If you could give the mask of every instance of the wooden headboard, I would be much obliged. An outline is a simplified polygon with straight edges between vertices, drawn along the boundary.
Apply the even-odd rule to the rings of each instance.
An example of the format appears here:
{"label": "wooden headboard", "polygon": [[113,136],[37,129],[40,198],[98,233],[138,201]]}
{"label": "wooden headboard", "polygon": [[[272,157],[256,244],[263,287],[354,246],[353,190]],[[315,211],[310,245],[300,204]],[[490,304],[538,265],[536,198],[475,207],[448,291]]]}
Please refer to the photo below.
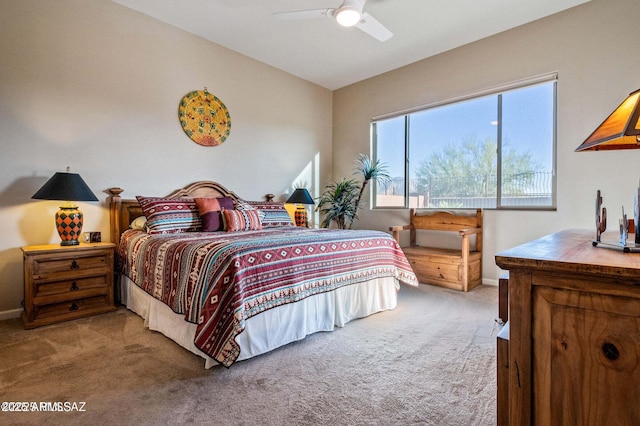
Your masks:
{"label": "wooden headboard", "polygon": [[[119,244],[121,234],[128,229],[132,221],[136,218],[143,215],[142,208],[136,199],[121,199],[120,194],[125,191],[120,188],[111,188],[107,190],[111,194],[109,198],[110,218],[110,231],[111,243]],[[162,198],[185,198],[208,197],[231,197],[234,201],[243,200],[238,195],[216,182],[210,181],[200,181],[191,184],[183,188],[176,190]],[[270,198],[271,194],[266,197]]]}

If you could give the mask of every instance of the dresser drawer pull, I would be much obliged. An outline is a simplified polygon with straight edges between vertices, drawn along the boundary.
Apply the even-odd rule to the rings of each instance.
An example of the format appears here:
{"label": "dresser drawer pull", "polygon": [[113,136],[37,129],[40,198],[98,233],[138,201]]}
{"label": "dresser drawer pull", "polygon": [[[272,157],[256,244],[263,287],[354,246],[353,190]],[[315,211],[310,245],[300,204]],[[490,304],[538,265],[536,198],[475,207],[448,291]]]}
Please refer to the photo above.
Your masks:
{"label": "dresser drawer pull", "polygon": [[73,260],[71,264],[70,269],[74,270],[75,269],[79,269],[79,266],[76,260]]}
{"label": "dresser drawer pull", "polygon": [[74,302],[70,305],[69,310],[70,311],[77,311],[79,308],[78,304],[76,303],[78,302]]}
{"label": "dresser drawer pull", "polygon": [[615,345],[607,342],[603,344],[602,349],[603,352],[605,356],[608,360],[614,361],[618,359],[620,354],[619,355],[619,351]]}
{"label": "dresser drawer pull", "polygon": [[73,281],[70,288],[70,291],[76,291],[80,289],[77,285],[76,281]]}

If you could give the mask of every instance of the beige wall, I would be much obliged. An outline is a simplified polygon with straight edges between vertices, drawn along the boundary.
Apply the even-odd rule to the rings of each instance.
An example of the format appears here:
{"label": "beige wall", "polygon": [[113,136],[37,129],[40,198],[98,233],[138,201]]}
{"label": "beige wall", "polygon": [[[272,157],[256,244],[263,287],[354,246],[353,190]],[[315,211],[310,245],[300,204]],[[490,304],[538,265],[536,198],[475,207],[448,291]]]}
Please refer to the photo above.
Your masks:
{"label": "beige wall", "polygon": [[[633,91],[640,88],[640,57],[637,53],[637,42],[640,38],[640,9],[636,0],[594,0],[575,8],[339,90],[334,92],[333,119],[333,170],[335,176],[351,174],[351,162],[359,152],[369,152],[369,120],[372,116],[444,100],[521,79],[554,71],[558,72],[557,184],[558,188],[557,211],[533,212],[488,210],[485,214],[485,223],[483,275],[485,282],[495,282],[500,272],[494,261],[495,253],[524,242],[565,228],[578,227],[595,230],[595,192],[600,188],[609,214],[609,230],[616,232],[622,204],[629,213],[633,208],[633,195],[640,176],[640,150],[575,153],[574,149]],[[387,230],[389,225],[407,223],[408,211],[363,211],[358,226]]]}
{"label": "beige wall", "polygon": [[[329,175],[331,156],[331,92],[106,0],[1,0],[0,7],[0,223],[4,224],[0,245],[0,318],[19,315],[23,291],[21,245],[59,242],[52,222],[58,203],[29,199],[52,174],[68,166],[83,177],[102,202],[79,204],[85,215],[85,230],[100,231],[107,240],[109,227],[104,190],[115,185],[125,189],[123,196],[164,195],[171,190],[202,179],[219,181],[246,199],[261,199],[265,193],[276,193],[281,200],[296,182],[317,186]],[[206,87],[226,104],[231,114],[232,130],[227,142],[217,147],[203,147],[193,143],[182,131],[177,118],[178,103],[186,93]]]}
{"label": "beige wall", "polygon": [[[635,41],[640,39],[640,11],[635,0],[598,0],[331,93],[326,90],[105,0],[3,0],[0,4],[0,219],[5,226],[0,241],[0,318],[18,315],[23,294],[20,245],[58,242],[52,221],[58,203],[30,200],[31,195],[54,173],[68,166],[81,174],[102,202],[80,204],[85,214],[85,230],[109,231],[104,190],[114,185],[125,188],[124,196],[165,194],[169,190],[204,178],[222,182],[245,198],[257,199],[269,191],[284,197],[294,183],[305,183],[317,189],[327,181],[333,166],[333,177],[351,176],[353,160],[359,152],[369,152],[369,118],[375,115],[442,100],[551,71],[559,72],[558,153],[558,208],[556,212],[486,211],[484,281],[495,281],[500,273],[493,260],[495,252],[567,227],[593,228],[595,190],[601,189],[610,214],[610,229],[614,229],[621,205],[630,210],[640,174],[640,151],[577,153],[572,152],[630,92],[640,87],[640,56],[635,53]],[[185,93],[206,87],[228,106],[232,120],[231,136],[221,147],[202,147],[188,140],[177,122],[177,104]],[[364,211],[357,226],[384,230],[407,219],[407,211]]]}

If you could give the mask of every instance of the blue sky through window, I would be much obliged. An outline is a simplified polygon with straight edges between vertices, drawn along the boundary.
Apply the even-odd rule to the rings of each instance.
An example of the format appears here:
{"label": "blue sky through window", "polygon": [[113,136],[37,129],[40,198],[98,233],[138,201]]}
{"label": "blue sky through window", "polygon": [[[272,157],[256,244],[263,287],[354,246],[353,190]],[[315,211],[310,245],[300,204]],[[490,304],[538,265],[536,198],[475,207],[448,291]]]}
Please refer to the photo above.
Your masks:
{"label": "blue sky through window", "polygon": [[[410,179],[414,179],[420,163],[449,144],[459,145],[468,139],[482,141],[489,139],[497,143],[498,138],[498,108],[499,94],[493,94],[411,113],[409,121],[409,137]],[[539,171],[551,174],[553,170],[554,94],[555,82],[546,82],[509,91],[502,93],[502,138],[503,152],[513,150],[520,154],[528,152],[535,163],[541,167]],[[391,176],[404,179],[405,115],[376,122],[376,131],[377,135],[376,156],[387,165]]]}

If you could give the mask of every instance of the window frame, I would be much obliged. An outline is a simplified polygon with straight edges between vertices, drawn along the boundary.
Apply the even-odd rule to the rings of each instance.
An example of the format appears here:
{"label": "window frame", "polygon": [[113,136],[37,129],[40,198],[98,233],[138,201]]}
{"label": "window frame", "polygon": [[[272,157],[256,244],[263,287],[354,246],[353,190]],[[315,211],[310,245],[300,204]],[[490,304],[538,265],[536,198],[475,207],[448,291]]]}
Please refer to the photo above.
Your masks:
{"label": "window frame", "polygon": [[[558,73],[554,72],[521,80],[446,100],[371,117],[370,122],[371,159],[377,161],[377,122],[404,116],[404,206],[379,206],[377,196],[378,183],[373,180],[370,190],[371,210],[387,210],[408,209],[410,200],[410,145],[409,141],[410,119],[411,114],[439,107],[494,95],[498,97],[498,111],[499,117],[497,127],[497,151],[496,155],[497,169],[496,206],[484,209],[491,210],[557,211],[557,122],[558,100]],[[552,138],[551,179],[551,204],[543,206],[532,205],[524,206],[502,205],[502,119],[502,93],[547,83],[553,83],[552,98]],[[462,207],[454,210],[471,210],[476,208]],[[420,209],[431,210],[438,210],[438,208],[428,207],[423,207]]]}

